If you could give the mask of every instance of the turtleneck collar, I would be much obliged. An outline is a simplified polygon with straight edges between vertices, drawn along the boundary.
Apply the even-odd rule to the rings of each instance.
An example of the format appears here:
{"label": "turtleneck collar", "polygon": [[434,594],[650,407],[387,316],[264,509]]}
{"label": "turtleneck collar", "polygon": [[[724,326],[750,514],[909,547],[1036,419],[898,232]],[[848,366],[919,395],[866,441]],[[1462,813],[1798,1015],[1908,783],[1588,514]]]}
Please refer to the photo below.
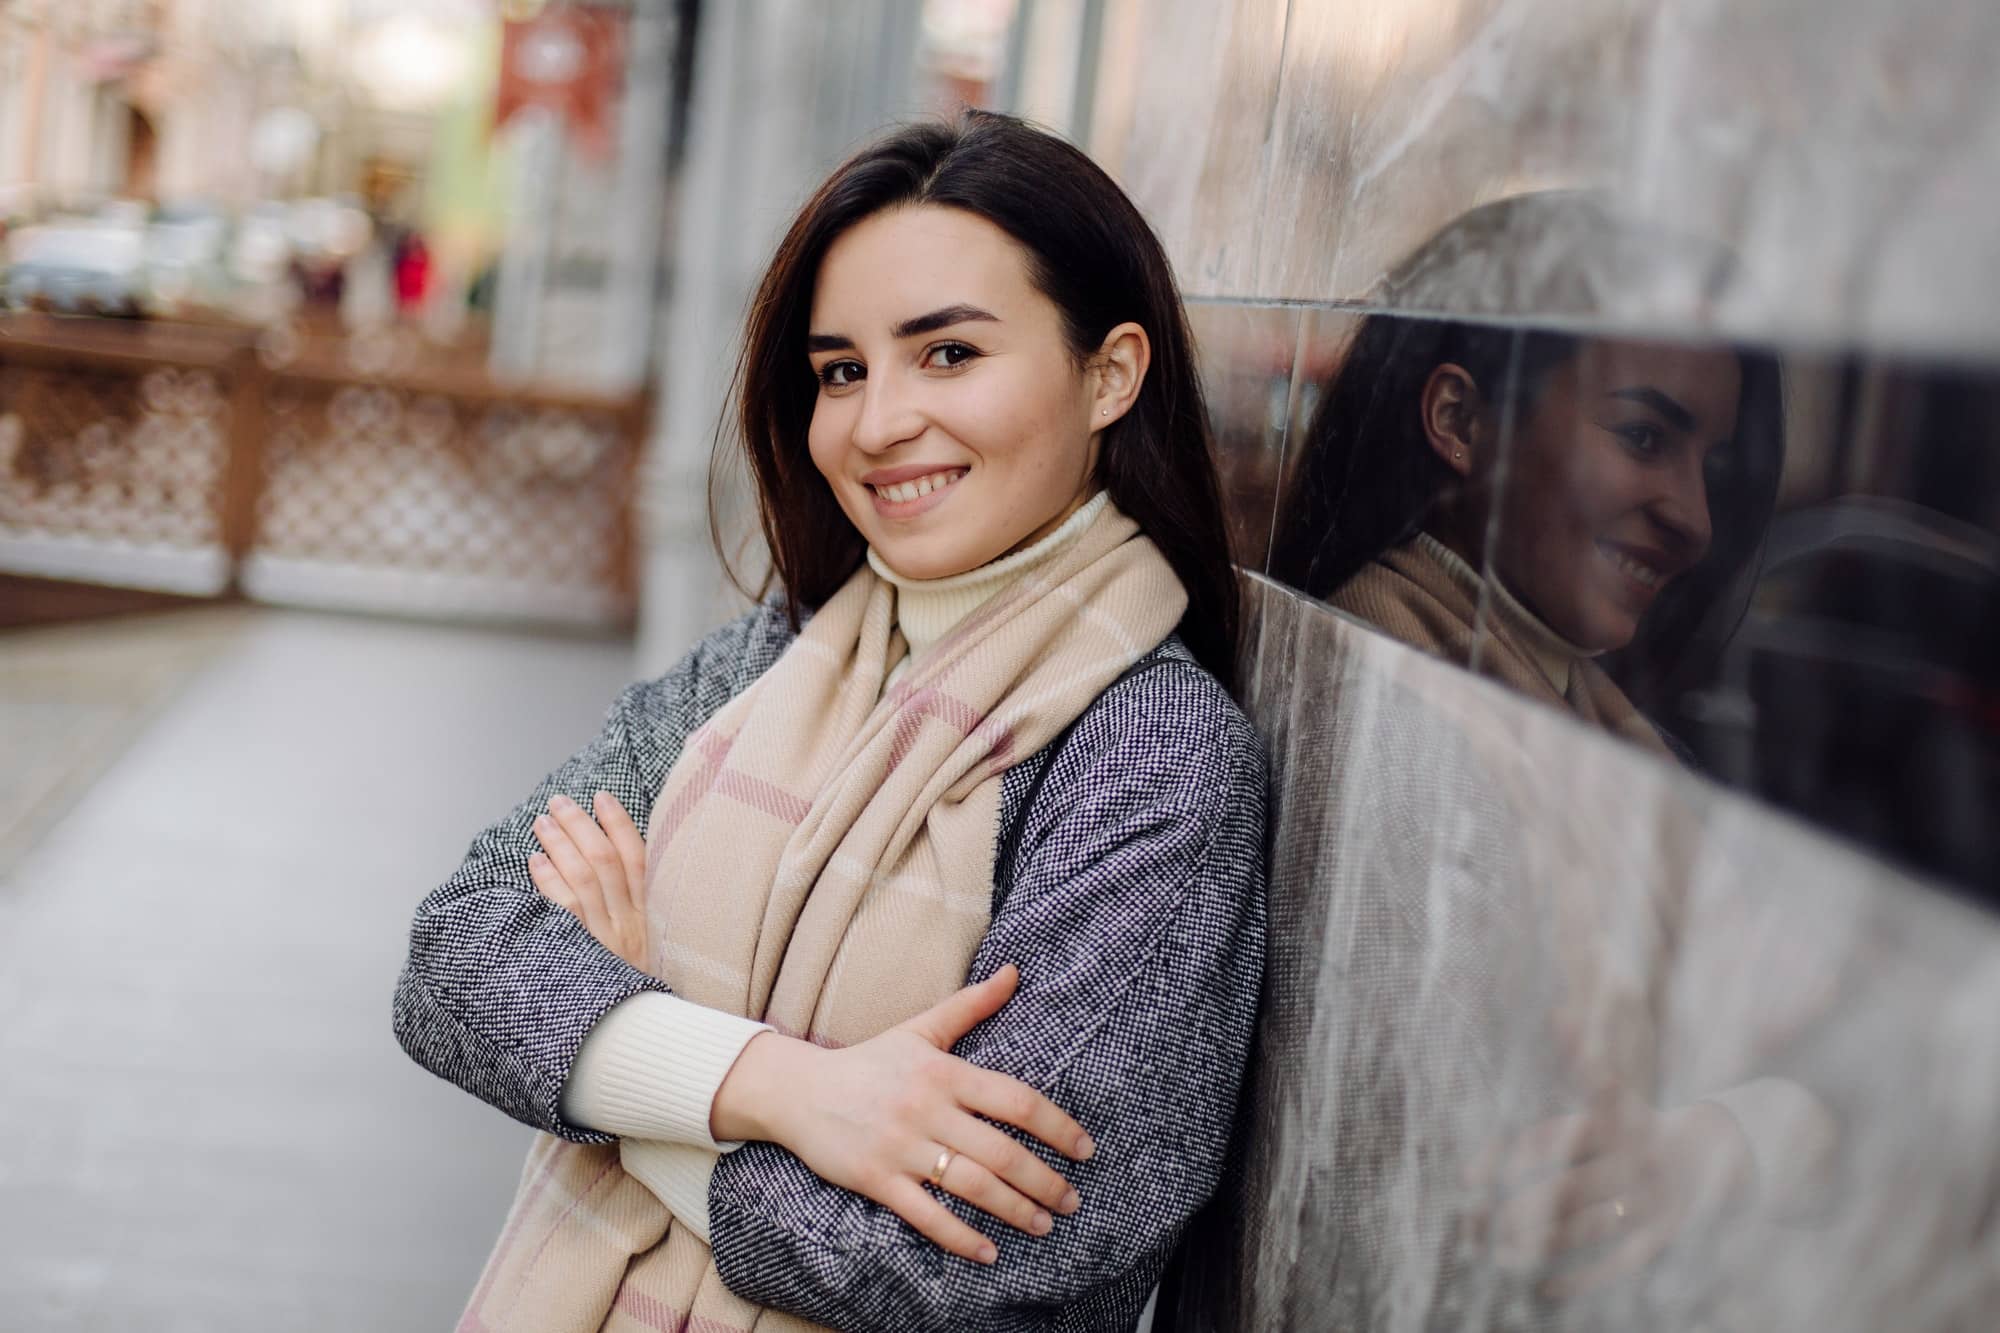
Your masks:
{"label": "turtleneck collar", "polygon": [[910,579],[892,570],[871,546],[866,557],[875,573],[897,589],[897,622],[910,649],[897,673],[951,631],[965,616],[1033,570],[1047,563],[1080,537],[1108,503],[1108,492],[1099,491],[1050,533],[1025,549],[960,574],[929,580]]}
{"label": "turtleneck collar", "polygon": [[1419,531],[1416,540],[1422,550],[1446,569],[1447,573],[1477,602],[1483,591],[1490,594],[1510,624],[1516,627],[1536,664],[1559,693],[1567,695],[1575,662],[1598,655],[1565,639],[1519,601],[1498,577],[1485,578],[1457,553],[1429,533]]}

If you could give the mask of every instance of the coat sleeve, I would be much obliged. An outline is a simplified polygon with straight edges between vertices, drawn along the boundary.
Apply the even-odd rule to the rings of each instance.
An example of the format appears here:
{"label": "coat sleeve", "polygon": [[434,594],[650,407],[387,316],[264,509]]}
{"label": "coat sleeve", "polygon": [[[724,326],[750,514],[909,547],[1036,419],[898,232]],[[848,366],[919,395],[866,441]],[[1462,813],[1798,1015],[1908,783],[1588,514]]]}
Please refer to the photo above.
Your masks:
{"label": "coat sleeve", "polygon": [[1059,753],[1029,811],[1017,860],[971,970],[976,981],[1013,961],[1023,973],[1017,996],[955,1048],[963,1059],[1025,1080],[1072,1114],[1098,1144],[1091,1160],[1074,1164],[1018,1133],[1014,1135],[1076,1185],[1082,1208],[1036,1239],[945,1195],[948,1206],[997,1244],[999,1262],[986,1267],[948,1256],[881,1205],[822,1181],[784,1148],[758,1141],[719,1161],[710,1184],[711,1247],[724,1283],[747,1299],[845,1329],[1017,1330],[1131,1325],[1185,1222],[1217,1185],[1255,1022],[1264,950],[1265,757],[1253,729],[1217,683],[1190,663],[1175,662],[1112,687],[1087,714]]}
{"label": "coat sleeve", "polygon": [[534,1128],[580,1142],[603,1142],[610,1137],[567,1123],[559,1112],[562,1089],[583,1039],[607,1010],[641,990],[666,990],[664,983],[627,964],[596,941],[577,918],[538,895],[528,875],[527,859],[538,847],[530,826],[554,793],[564,793],[587,809],[596,790],[612,791],[643,829],[662,782],[689,734],[743,685],[747,665],[775,653],[773,614],[765,607],[709,635],[664,677],[631,686],[611,705],[599,734],[542,781],[519,805],[476,837],[458,870],[422,900],[415,914],[407,959],[394,994],[394,1030],[403,1048],[417,1063]]}

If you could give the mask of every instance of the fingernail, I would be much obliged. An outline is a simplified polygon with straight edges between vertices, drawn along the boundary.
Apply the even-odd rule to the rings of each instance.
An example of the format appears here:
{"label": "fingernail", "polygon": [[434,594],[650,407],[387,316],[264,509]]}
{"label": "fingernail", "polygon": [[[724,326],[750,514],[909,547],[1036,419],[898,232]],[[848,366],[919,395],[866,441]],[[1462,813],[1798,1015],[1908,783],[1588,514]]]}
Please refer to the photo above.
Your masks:
{"label": "fingernail", "polygon": [[537,831],[541,831],[552,827],[552,821],[548,815],[539,815],[534,819],[532,827]]}
{"label": "fingernail", "polygon": [[1095,1148],[1094,1142],[1089,1136],[1085,1135],[1078,1140],[1076,1149],[1073,1155],[1076,1160],[1086,1160],[1094,1154]]}
{"label": "fingernail", "polygon": [[1073,1189],[1067,1192],[1059,1207],[1059,1211],[1066,1215],[1074,1214],[1080,1206],[1080,1198],[1077,1192]]}
{"label": "fingernail", "polygon": [[552,810],[561,810],[574,808],[575,803],[564,794],[556,794],[551,798],[549,805]]}
{"label": "fingernail", "polygon": [[537,852],[532,854],[529,859],[530,866],[539,868],[548,864],[548,857],[543,853]]}
{"label": "fingernail", "polygon": [[1035,1235],[1047,1235],[1052,1229],[1053,1222],[1050,1214],[1037,1209],[1031,1220],[1031,1229]]}
{"label": "fingernail", "polygon": [[997,1249],[989,1242],[981,1245],[977,1253],[977,1260],[983,1264],[993,1264],[997,1259]]}

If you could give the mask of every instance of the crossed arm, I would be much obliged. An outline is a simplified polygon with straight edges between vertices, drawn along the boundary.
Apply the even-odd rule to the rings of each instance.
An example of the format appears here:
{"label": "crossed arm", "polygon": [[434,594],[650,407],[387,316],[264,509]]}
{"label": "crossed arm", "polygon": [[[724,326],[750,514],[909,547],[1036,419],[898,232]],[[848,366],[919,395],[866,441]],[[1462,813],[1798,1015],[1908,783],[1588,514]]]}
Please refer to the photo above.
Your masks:
{"label": "crossed arm", "polygon": [[[1061,757],[1067,790],[1106,793],[1106,804],[1050,799],[1031,812],[1020,864],[973,970],[977,985],[948,1022],[971,1028],[953,1058],[936,1049],[913,1067],[953,1068],[954,1078],[926,1075],[990,1149],[978,1163],[1013,1194],[933,1193],[916,1184],[936,1159],[897,1164],[903,1210],[813,1170],[811,1146],[761,1138],[716,1164],[708,1197],[716,1259],[731,1287],[752,1300],[843,1325],[1034,1327],[1098,1303],[1135,1312],[1182,1223],[1214,1187],[1253,1021],[1263,951],[1263,759],[1253,734],[1219,692],[1178,709],[1209,733],[1148,745],[1159,683],[1099,710]],[[755,613],[699,648],[666,678],[631,689],[612,709],[602,734],[475,843],[463,867],[420,907],[397,1003],[397,1034],[417,1061],[536,1127],[584,1142],[610,1137],[562,1117],[562,1093],[578,1050],[601,1017],[626,998],[665,987],[593,937],[584,919],[533,890],[534,822],[558,793],[585,809],[608,790],[638,827],[687,733],[782,651],[783,635]],[[1097,1138],[1087,1162],[1060,1155],[1080,1151],[1077,1120]],[[1008,962],[1020,969],[1018,993],[1009,1000]],[[979,1099],[1004,1085],[1012,1105]],[[951,1186],[970,1181],[961,1154]]]}

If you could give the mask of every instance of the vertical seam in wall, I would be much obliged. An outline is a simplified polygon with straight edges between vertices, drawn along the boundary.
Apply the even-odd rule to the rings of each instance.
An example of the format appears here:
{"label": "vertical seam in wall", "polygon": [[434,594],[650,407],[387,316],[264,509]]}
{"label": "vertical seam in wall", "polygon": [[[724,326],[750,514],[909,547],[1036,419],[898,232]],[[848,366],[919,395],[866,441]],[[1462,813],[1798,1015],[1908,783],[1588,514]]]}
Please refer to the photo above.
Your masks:
{"label": "vertical seam in wall", "polygon": [[1296,417],[1301,389],[1301,371],[1306,343],[1306,329],[1313,312],[1311,307],[1299,307],[1294,310],[1296,318],[1294,343],[1285,408],[1278,439],[1278,457],[1271,509],[1261,561],[1257,572],[1268,574],[1275,533],[1287,488],[1289,436]]}

